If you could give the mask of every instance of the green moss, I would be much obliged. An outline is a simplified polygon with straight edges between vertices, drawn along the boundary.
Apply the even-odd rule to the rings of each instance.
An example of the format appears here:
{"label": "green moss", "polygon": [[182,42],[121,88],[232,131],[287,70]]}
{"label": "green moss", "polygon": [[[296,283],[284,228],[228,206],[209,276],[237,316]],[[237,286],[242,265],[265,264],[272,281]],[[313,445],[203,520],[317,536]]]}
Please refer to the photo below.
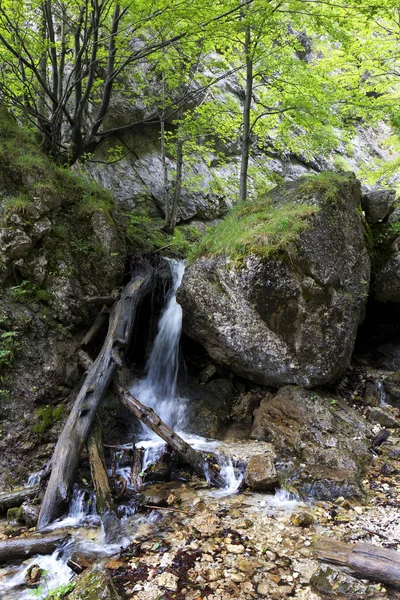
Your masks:
{"label": "green moss", "polygon": [[306,198],[310,198],[314,195],[322,196],[325,202],[332,203],[336,202],[344,185],[348,184],[350,181],[349,175],[341,174],[328,171],[325,171],[317,175],[307,175],[301,178],[301,181],[298,188],[300,194],[301,194]]}
{"label": "green moss", "polygon": [[224,255],[229,257],[236,263],[240,263],[246,255],[253,254],[264,257],[284,251],[289,243],[295,241],[299,234],[309,226],[311,219],[318,211],[318,206],[311,204],[301,204],[291,203],[281,206],[274,205],[267,196],[252,202],[237,204],[223,221],[213,228],[209,228],[207,232],[191,250],[189,257],[192,260],[200,256],[213,256]]}
{"label": "green moss", "polygon": [[18,521],[22,516],[23,512],[21,507],[14,507],[7,510],[7,519],[9,522],[14,521]]}
{"label": "green moss", "polygon": [[52,426],[62,418],[63,412],[63,407],[61,406],[53,407],[49,405],[44,406],[46,407],[41,407],[36,410],[35,415],[37,422],[32,428],[33,432],[39,435],[44,433],[48,431]]}

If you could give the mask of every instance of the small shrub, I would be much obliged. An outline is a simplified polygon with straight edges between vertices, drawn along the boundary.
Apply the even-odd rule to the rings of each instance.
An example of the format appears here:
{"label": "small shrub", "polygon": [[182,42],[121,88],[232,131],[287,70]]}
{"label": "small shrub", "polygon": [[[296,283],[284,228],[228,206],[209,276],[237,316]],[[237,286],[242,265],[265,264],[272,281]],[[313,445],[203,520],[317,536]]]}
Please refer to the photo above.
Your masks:
{"label": "small shrub", "polygon": [[0,334],[0,369],[9,366],[12,362],[14,358],[16,353],[20,348],[19,336],[18,332],[14,331],[6,331],[1,333]]}
{"label": "small shrub", "polygon": [[350,172],[352,171],[352,168],[348,162],[343,156],[339,155],[335,155],[334,159],[333,160],[334,167],[339,171]]}
{"label": "small shrub", "polygon": [[153,219],[147,215],[144,211],[136,210],[136,211],[127,215],[129,220],[126,230],[126,236],[130,245],[133,250],[139,250],[145,252],[151,252],[162,247],[168,243],[166,236],[161,230],[163,223],[160,219]]}
{"label": "small shrub", "polygon": [[37,301],[41,301],[47,303],[51,301],[52,297],[51,293],[26,280],[25,279],[22,283],[16,286],[12,286],[10,289],[11,296],[18,302],[23,303],[28,303]]}

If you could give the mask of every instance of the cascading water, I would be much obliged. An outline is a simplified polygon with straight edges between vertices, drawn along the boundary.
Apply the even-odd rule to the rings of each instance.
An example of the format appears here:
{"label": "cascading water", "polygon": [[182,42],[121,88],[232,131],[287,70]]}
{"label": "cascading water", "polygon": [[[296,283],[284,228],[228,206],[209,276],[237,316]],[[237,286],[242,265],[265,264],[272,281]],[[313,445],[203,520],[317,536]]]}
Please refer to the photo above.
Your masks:
{"label": "cascading water", "polygon": [[[157,333],[151,353],[147,363],[147,377],[134,385],[131,391],[134,396],[147,406],[153,408],[163,421],[180,434],[185,440],[196,448],[210,451],[216,447],[217,442],[209,442],[202,437],[185,435],[185,417],[187,400],[176,395],[176,388],[179,364],[179,347],[182,324],[182,310],[176,299],[176,293],[182,281],[185,265],[183,261],[168,260],[172,276],[172,285],[166,300],[166,305],[159,322]],[[142,439],[138,446],[144,447],[143,469],[158,460],[164,444],[158,437],[143,425],[140,435]],[[234,493],[238,490],[244,474],[238,473],[229,457],[222,457],[221,462],[221,474],[226,480],[225,494]]]}
{"label": "cascading water", "polygon": [[[154,409],[161,419],[173,429],[182,430],[184,425],[185,403],[184,399],[176,398],[176,386],[179,363],[179,346],[182,324],[182,309],[176,299],[176,294],[182,280],[185,268],[184,261],[168,260],[172,276],[172,285],[166,300],[166,305],[159,322],[157,333],[152,350],[146,365],[147,377],[133,386],[132,393],[144,404]],[[158,438],[143,426],[142,436],[148,439],[152,437]]]}

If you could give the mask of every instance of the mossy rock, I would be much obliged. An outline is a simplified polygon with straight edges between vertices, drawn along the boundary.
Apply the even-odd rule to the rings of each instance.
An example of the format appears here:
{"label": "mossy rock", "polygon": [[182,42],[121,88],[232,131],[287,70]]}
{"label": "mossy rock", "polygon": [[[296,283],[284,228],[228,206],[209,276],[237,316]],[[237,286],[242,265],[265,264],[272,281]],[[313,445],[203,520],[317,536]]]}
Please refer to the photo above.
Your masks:
{"label": "mossy rock", "polygon": [[10,522],[21,522],[23,514],[23,510],[22,507],[14,507],[7,510],[7,520]]}
{"label": "mossy rock", "polygon": [[76,587],[69,597],[69,600],[122,600],[107,570],[99,565],[95,565],[94,567],[84,572],[78,580]]}

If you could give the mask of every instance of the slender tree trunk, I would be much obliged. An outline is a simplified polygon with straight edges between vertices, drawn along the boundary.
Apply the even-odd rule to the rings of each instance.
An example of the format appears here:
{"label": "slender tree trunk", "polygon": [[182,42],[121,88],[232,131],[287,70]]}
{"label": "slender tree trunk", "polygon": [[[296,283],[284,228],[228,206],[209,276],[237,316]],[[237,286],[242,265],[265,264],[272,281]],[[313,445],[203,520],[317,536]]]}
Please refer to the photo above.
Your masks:
{"label": "slender tree trunk", "polygon": [[251,33],[250,26],[247,26],[246,29],[244,50],[246,59],[246,85],[245,100],[243,110],[243,129],[241,155],[241,164],[239,188],[239,201],[244,202],[247,197],[247,190],[248,168],[250,148],[250,114],[253,86],[253,63],[251,55]]}
{"label": "slender tree trunk", "polygon": [[178,130],[178,136],[176,150],[176,173],[174,195],[168,221],[166,219],[165,229],[167,233],[172,234],[174,230],[176,225],[179,206],[180,205],[182,185],[183,152],[184,146],[184,141],[181,135]]}
{"label": "slender tree trunk", "polygon": [[170,198],[168,180],[168,171],[166,159],[165,136],[165,115],[163,110],[161,117],[160,126],[160,136],[161,156],[163,171],[163,204],[165,207],[165,225],[167,226],[170,220]]}

